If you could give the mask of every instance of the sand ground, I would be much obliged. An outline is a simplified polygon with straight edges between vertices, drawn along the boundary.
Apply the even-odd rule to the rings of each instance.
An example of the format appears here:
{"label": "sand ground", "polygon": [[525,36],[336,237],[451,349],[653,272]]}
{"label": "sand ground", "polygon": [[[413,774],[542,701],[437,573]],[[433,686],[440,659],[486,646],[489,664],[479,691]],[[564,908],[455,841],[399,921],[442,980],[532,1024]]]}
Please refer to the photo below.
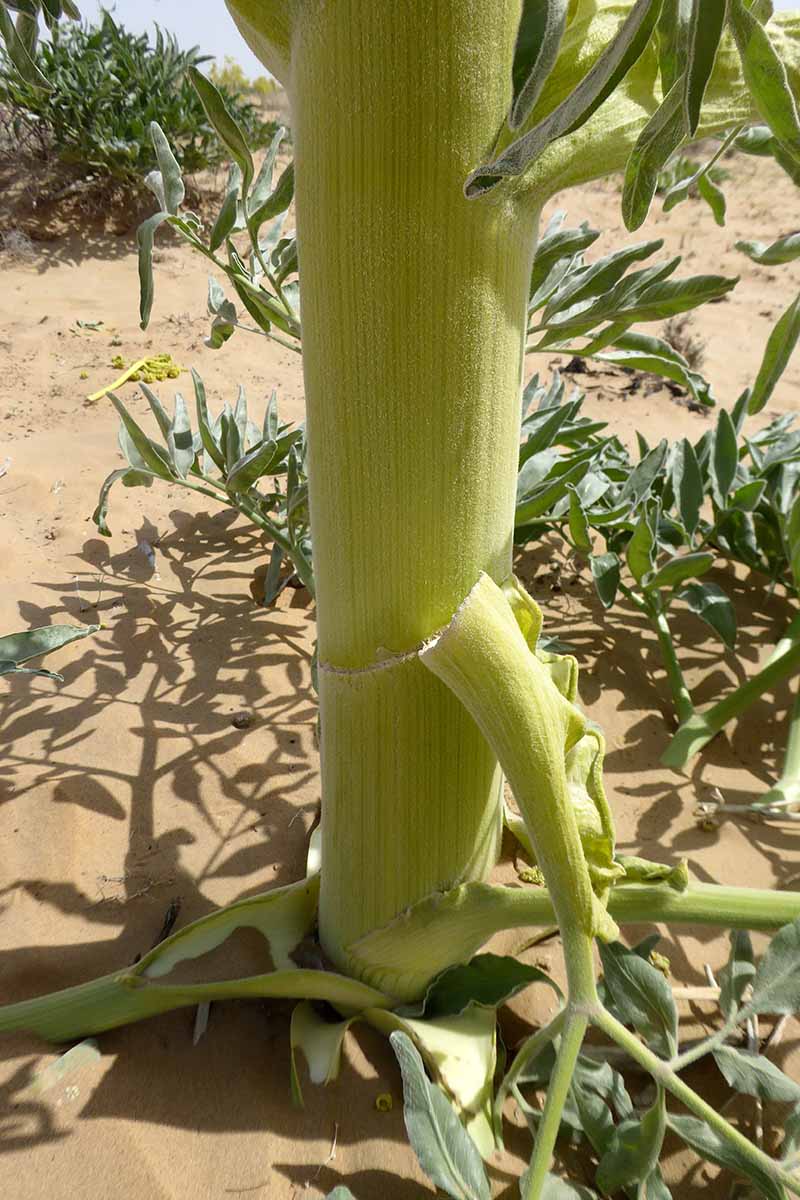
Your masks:
{"label": "sand ground", "polygon": [[[133,239],[92,227],[65,230],[39,222],[31,260],[0,257],[0,492],[4,560],[0,626],[3,631],[53,622],[103,623],[102,632],[59,653],[65,684],[17,676],[0,684],[0,846],[0,999],[11,1000],[72,984],[131,962],[155,941],[173,900],[184,923],[222,903],[299,877],[319,794],[309,662],[315,615],[306,592],[286,590],[271,611],[257,606],[250,593],[267,548],[244,522],[179,489],[118,490],[110,509],[111,540],[100,538],[90,520],[100,482],[117,461],[115,415],[108,400],[89,405],[84,396],[113,379],[112,357],[169,351],[183,367],[197,366],[217,407],[242,381],[259,416],[274,385],[286,416],[302,418],[303,392],[299,357],[240,332],[221,353],[205,349],[205,265],[172,241],[159,249],[155,316],[147,334],[139,331]],[[398,1072],[386,1044],[371,1031],[349,1036],[340,1081],[326,1089],[307,1086],[305,1110],[292,1109],[289,1095],[288,1004],[215,1004],[206,1036],[193,1048],[191,1012],[182,1011],[98,1038],[99,1056],[60,1082],[41,1073],[55,1057],[30,1038],[5,1039],[0,1050],[0,1193],[11,1198],[217,1200],[229,1196],[314,1199],[346,1180],[359,1200],[407,1200],[431,1193],[405,1142]],[[800,878],[800,842],[795,827],[730,820],[711,830],[698,827],[695,806],[718,787],[731,802],[762,792],[777,770],[789,695],[781,690],[711,746],[688,778],[657,766],[667,735],[668,695],[652,637],[632,611],[601,612],[586,573],[574,573],[557,546],[543,545],[525,555],[518,568],[546,612],[547,627],[573,645],[582,665],[582,701],[607,733],[606,779],[623,849],[671,861],[686,856],[696,879],[788,888]],[[731,403],[754,375],[768,330],[800,284],[800,267],[759,268],[732,248],[739,237],[772,238],[797,226],[797,193],[771,163],[739,159],[724,230],[695,202],[652,217],[639,237],[662,236],[691,269],[741,274],[741,284],[726,302],[705,309],[693,324],[706,346],[706,370],[722,403]],[[742,633],[736,661],[688,620],[680,630],[690,678],[702,703],[755,667],[786,621],[786,604],[743,576],[733,585]],[[605,418],[624,439],[701,434],[710,417],[597,370],[576,380],[588,389],[587,412]],[[703,964],[724,961],[725,937],[690,932],[663,942],[677,984],[704,984]],[[596,252],[621,243],[618,188],[602,184],[562,198],[571,218],[608,230]],[[679,1200],[729,1194],[713,1174],[674,1148],[666,1169]],[[496,1195],[512,1197],[529,1141],[520,1131],[493,1169]],[[512,1005],[503,1030],[512,1045],[548,1008],[536,989]],[[767,415],[800,410],[800,355],[784,378]],[[709,1007],[682,1005],[688,1029],[709,1022]],[[559,947],[551,941],[526,956],[557,968]],[[132,384],[123,391],[135,414],[145,420],[146,404]],[[794,1051],[798,1028],[791,1026],[781,1043],[781,1058]],[[395,1099],[391,1113],[377,1112],[375,1098],[386,1091]],[[708,1072],[704,1084],[721,1102],[725,1087]],[[253,968],[252,948],[237,948],[245,972]],[[251,718],[246,730],[231,724],[241,711]],[[77,320],[104,322],[97,332],[80,327]],[[515,879],[510,859],[499,873]]]}

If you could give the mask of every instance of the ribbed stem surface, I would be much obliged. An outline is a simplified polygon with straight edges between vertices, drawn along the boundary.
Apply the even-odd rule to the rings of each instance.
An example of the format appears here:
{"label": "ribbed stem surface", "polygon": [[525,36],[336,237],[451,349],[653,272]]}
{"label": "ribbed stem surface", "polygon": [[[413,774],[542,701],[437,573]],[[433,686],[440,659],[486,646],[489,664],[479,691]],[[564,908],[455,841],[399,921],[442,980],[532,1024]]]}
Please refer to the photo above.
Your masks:
{"label": "ribbed stem surface", "polygon": [[328,952],[341,959],[342,947],[436,888],[485,874],[494,859],[499,831],[497,803],[500,779],[493,756],[455,698],[415,663],[371,669],[382,658],[411,650],[445,624],[482,570],[499,580],[510,572],[525,304],[537,220],[508,197],[477,203],[464,199],[464,179],[493,143],[509,105],[511,63],[521,0],[376,3],[372,0],[337,0],[298,6],[292,41],[291,83],[296,162],[304,356],[320,662],[333,669],[320,671],[323,793],[322,935]]}

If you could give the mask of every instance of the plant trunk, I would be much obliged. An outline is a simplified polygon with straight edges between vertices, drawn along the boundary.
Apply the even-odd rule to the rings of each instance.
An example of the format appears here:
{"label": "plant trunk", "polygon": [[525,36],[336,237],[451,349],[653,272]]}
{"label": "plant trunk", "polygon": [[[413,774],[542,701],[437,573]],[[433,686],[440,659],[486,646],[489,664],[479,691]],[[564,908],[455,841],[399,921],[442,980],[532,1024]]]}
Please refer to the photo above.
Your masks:
{"label": "plant trunk", "polygon": [[465,177],[492,147],[509,108],[513,51],[522,1],[406,0],[398,4],[338,0],[296,6],[292,29],[289,73],[295,155],[311,511],[318,618],[323,834],[320,924],[323,947],[337,965],[357,970],[346,952],[353,942],[434,891],[486,876],[495,862],[501,829],[501,773],[486,742],[462,706],[415,658],[420,645],[448,622],[483,570],[499,582],[510,573],[519,436],[519,401],[528,288],[537,216],[508,194],[478,203],[464,199]]}

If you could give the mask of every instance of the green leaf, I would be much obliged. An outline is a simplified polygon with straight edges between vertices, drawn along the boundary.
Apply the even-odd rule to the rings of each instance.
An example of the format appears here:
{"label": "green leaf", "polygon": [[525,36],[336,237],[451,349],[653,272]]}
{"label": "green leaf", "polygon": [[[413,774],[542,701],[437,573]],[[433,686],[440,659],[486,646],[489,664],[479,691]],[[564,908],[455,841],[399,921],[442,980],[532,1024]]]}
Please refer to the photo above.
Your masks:
{"label": "green leaf", "polygon": [[800,157],[800,123],[796,104],[788,79],[786,69],[766,30],[743,0],[729,0],[729,20],[741,59],[745,81],[761,116],[768,124],[783,148],[796,162]]}
{"label": "green leaf", "polygon": [[697,185],[699,194],[708,205],[718,226],[724,227],[726,222],[727,204],[725,194],[715,181],[708,174],[704,174],[699,177]]}
{"label": "green leaf", "polygon": [[667,94],[676,82],[684,69],[688,52],[689,32],[693,0],[664,0],[657,28],[659,52],[659,65],[663,95]]}
{"label": "green leaf", "polygon": [[523,124],[532,110],[555,63],[566,24],[568,0],[524,0],[517,36],[512,67],[513,100],[508,123],[512,130]]}
{"label": "green leaf", "polygon": [[228,471],[226,486],[231,495],[249,490],[263,475],[269,474],[272,467],[278,462],[276,443],[262,442],[240,458]]}
{"label": "green leaf", "polygon": [[167,213],[176,215],[185,197],[185,190],[180,167],[174,155],[167,138],[158,123],[154,121],[150,123],[150,131],[161,178],[162,190]]}
{"label": "green leaf", "polygon": [[721,587],[714,583],[691,583],[678,594],[678,598],[687,604],[690,610],[714,629],[728,648],[734,649],[737,631],[737,621],[732,603]]}
{"label": "green leaf", "polygon": [[258,231],[265,222],[286,211],[291,203],[294,195],[294,163],[290,162],[284,170],[274,190],[259,207],[252,212],[248,219],[248,227],[254,240],[258,237]]}
{"label": "green leaf", "polygon": [[148,438],[128,412],[121,400],[113,393],[108,394],[121,419],[124,430],[144,466],[156,476],[170,482],[174,477],[169,461],[165,452]]}
{"label": "green leaf", "polygon": [[713,1051],[713,1056],[720,1071],[731,1088],[740,1093],[752,1096],[764,1102],[771,1101],[796,1104],[800,1101],[800,1086],[768,1059],[760,1055],[742,1052],[731,1046],[722,1045]]}
{"label": "green leaf", "polygon": [[620,500],[630,499],[632,505],[636,505],[648,495],[654,483],[660,476],[667,456],[668,446],[666,439],[662,439],[640,462],[626,479],[620,495]]}
{"label": "green leaf", "polygon": [[327,1195],[326,1200],[355,1200],[355,1199],[351,1191],[343,1185],[340,1185],[335,1188]]}
{"label": "green leaf", "polygon": [[570,536],[576,548],[586,554],[591,553],[592,542],[589,530],[589,524],[579,497],[575,490],[570,490],[569,497],[569,524]]}
{"label": "green leaf", "polygon": [[146,399],[155,417],[165,443],[168,439],[171,422],[169,417],[159,399],[147,384],[140,383],[140,388]]}
{"label": "green leaf", "polygon": [[646,1111],[640,1119],[632,1117],[622,1122],[616,1131],[616,1136],[609,1150],[602,1155],[597,1169],[596,1182],[604,1194],[611,1194],[647,1179],[656,1170],[667,1124],[663,1088],[652,1107]]}
{"label": "green leaf", "polygon": [[153,244],[156,230],[170,215],[165,212],[157,212],[142,222],[137,231],[138,257],[138,267],[140,286],[140,328],[146,329],[151,315],[154,293],[154,283],[152,265]]}
{"label": "green leaf", "polygon": [[272,183],[275,165],[281,145],[287,133],[285,126],[279,126],[275,132],[263,159],[254,183],[247,198],[247,207],[248,217],[260,207],[272,192]]}
{"label": "green leaf", "polygon": [[713,1130],[702,1121],[693,1117],[668,1114],[667,1125],[688,1145],[704,1159],[751,1180],[757,1187],[760,1200],[785,1200],[784,1190],[759,1164],[755,1164],[739,1147],[738,1143],[732,1141]]}
{"label": "green leaf", "polygon": [[739,462],[736,430],[728,410],[722,409],[719,414],[713,440],[713,451],[711,460],[712,478],[714,483],[717,502],[720,506],[724,505],[735,478]]}
{"label": "green leaf", "polygon": [[409,1037],[396,1030],[389,1038],[399,1062],[403,1079],[404,1101],[404,1118],[409,1139],[423,1170],[435,1185],[455,1200],[490,1200],[490,1189],[478,1150],[440,1089],[427,1078],[420,1055]]}
{"label": "green leaf", "polygon": [[774,936],[760,962],[752,982],[752,995],[744,1010],[746,1014],[756,1013],[789,1014],[800,1011],[800,920],[785,926]]}
{"label": "green leaf", "polygon": [[111,532],[107,524],[107,515],[110,490],[114,483],[122,479],[124,486],[142,486],[149,487],[152,483],[152,475],[128,467],[124,467],[113,471],[108,475],[101,486],[97,505],[92,515],[92,520],[101,534],[106,537],[111,537]]}
{"label": "green leaf", "polygon": [[800,293],[777,322],[768,340],[763,359],[749,399],[747,410],[750,415],[760,412],[768,402],[794,350],[800,335]]}
{"label": "green leaf", "polygon": [[0,37],[5,45],[5,50],[11,62],[21,77],[28,83],[35,87],[48,91],[52,90],[51,84],[42,72],[29,51],[24,40],[19,34],[4,4],[0,3]]}
{"label": "green leaf", "polygon": [[242,198],[246,197],[254,175],[253,160],[242,131],[226,107],[223,97],[212,82],[195,67],[190,66],[187,73],[200,99],[208,119],[242,173]]}
{"label": "green leaf", "polygon": [[648,513],[645,508],[639,517],[631,537],[626,546],[626,558],[629,569],[637,583],[641,583],[644,576],[648,574],[652,568],[655,545],[655,540]]}
{"label": "green leaf", "polygon": [[474,957],[469,963],[448,968],[430,984],[422,1003],[397,1009],[398,1015],[410,1017],[423,1017],[428,1020],[458,1015],[474,1004],[482,1007],[496,1008],[532,984],[545,983],[562,999],[562,994],[557,984],[545,971],[509,956],[502,956],[486,953]]}
{"label": "green leaf", "polygon": [[196,407],[199,429],[204,449],[220,471],[224,473],[226,468],[226,461],[219,442],[214,435],[208,408],[205,387],[202,379],[193,367],[191,371],[195,393]]}
{"label": "green leaf", "polygon": [[708,382],[698,373],[690,369],[686,360],[663,340],[637,331],[624,333],[612,343],[613,348],[588,355],[600,361],[613,363],[618,366],[638,369],[672,380],[689,392],[697,402],[705,406],[713,406],[715,402]]}
{"label": "green leaf", "polygon": [[597,593],[604,608],[608,609],[613,605],[619,584],[620,578],[620,564],[618,556],[614,553],[608,552],[603,554],[590,556],[590,566]]}
{"label": "green leaf", "polygon": [[185,479],[194,463],[195,457],[194,443],[191,425],[185,401],[180,393],[176,393],[175,400],[174,416],[168,430],[167,443],[171,459],[177,474],[181,479]]}
{"label": "green leaf", "polygon": [[679,513],[684,526],[689,534],[693,534],[697,527],[704,494],[702,478],[695,450],[685,437],[674,445],[671,477]]}
{"label": "green leaf", "polygon": [[749,512],[755,509],[763,496],[766,486],[766,480],[760,479],[748,482],[737,489],[730,498],[729,504],[731,508]]}
{"label": "green leaf", "polygon": [[17,665],[58,649],[67,644],[98,632],[101,626],[96,624],[88,626],[52,625],[31,629],[0,637],[0,661]]}
{"label": "green leaf", "polygon": [[659,13],[660,3],[655,0],[636,0],[617,34],[600,55],[590,70],[564,101],[534,127],[509,145],[499,157],[472,172],[465,183],[465,194],[470,198],[477,196],[497,185],[503,177],[519,175],[531,166],[552,141],[579,128],[614,90],[643,52],[649,41]]}
{"label": "green leaf", "polygon": [[726,19],[728,4],[727,0],[693,0],[692,9],[688,32],[688,60],[686,64],[684,98],[686,127],[690,136],[694,136],[698,127],[704,94],[711,75]]}
{"label": "green leaf", "polygon": [[747,255],[752,261],[764,265],[777,265],[796,260],[800,255],[800,232],[790,234],[780,238],[769,244],[757,241],[740,241],[736,243],[736,248]]}
{"label": "green leaf", "polygon": [[623,186],[622,209],[623,220],[628,230],[636,230],[644,223],[656,192],[659,174],[684,137],[683,81],[679,79],[642,130],[630,155],[626,167]]}
{"label": "green leaf", "polygon": [[209,248],[213,253],[223,244],[235,227],[240,200],[238,194],[241,181],[241,173],[237,164],[233,164],[230,173],[226,193],[218,215],[209,235]]}
{"label": "green leaf", "polygon": [[564,213],[556,213],[560,220],[556,222],[552,221],[538,243],[532,269],[529,296],[533,297],[547,278],[555,264],[561,259],[574,256],[594,243],[600,235],[598,231],[590,228],[585,220],[578,229],[561,229]]}
{"label": "green leaf", "polygon": [[648,578],[644,580],[645,591],[669,587],[675,587],[689,579],[694,578],[704,573],[712,567],[716,556],[710,552],[695,552],[687,554],[675,556],[664,564]]}
{"label": "green leaf", "polygon": [[663,1057],[670,1057],[676,1052],[678,1022],[677,1011],[670,986],[661,972],[644,959],[618,942],[605,944],[598,942],[605,982],[623,1021],[633,1027],[655,1045]]}

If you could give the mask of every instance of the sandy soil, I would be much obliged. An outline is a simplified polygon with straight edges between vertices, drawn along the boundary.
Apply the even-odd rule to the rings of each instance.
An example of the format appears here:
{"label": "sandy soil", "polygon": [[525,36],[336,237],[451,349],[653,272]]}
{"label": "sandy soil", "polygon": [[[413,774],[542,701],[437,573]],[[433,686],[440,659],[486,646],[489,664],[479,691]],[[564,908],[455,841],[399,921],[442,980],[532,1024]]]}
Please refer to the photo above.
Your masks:
{"label": "sandy soil", "polygon": [[[139,331],[133,240],[89,228],[36,242],[30,262],[0,255],[0,462],[9,459],[0,487],[4,556],[0,630],[55,622],[104,622],[103,631],[53,658],[65,683],[13,676],[0,685],[3,748],[0,817],[0,996],[5,1001],[63,987],[127,964],[157,941],[169,905],[179,901],[181,923],[235,898],[298,878],[319,797],[309,665],[315,615],[305,592],[285,591],[274,611],[257,607],[250,592],[267,550],[245,523],[177,489],[119,491],[111,500],[111,541],[100,538],[89,519],[101,480],[117,461],[116,418],[107,400],[91,406],[83,397],[114,378],[111,359],[169,350],[180,364],[200,369],[216,406],[242,381],[258,413],[275,385],[286,415],[300,419],[304,403],[299,358],[241,333],[220,353],[203,348],[205,266],[173,242],[159,250],[155,317],[148,333]],[[99,1057],[58,1083],[41,1072],[55,1057],[24,1036],[1,1042],[0,1193],[21,1200],[43,1197],[219,1200],[224,1196],[318,1197],[346,1179],[358,1200],[407,1200],[431,1193],[405,1142],[398,1073],[386,1044],[370,1031],[349,1036],[341,1079],[328,1089],[307,1087],[304,1112],[290,1107],[287,1004],[215,1004],[206,1037],[192,1047],[193,1013],[183,1011],[99,1038]],[[601,613],[586,574],[575,574],[556,546],[544,545],[524,556],[519,570],[545,608],[548,628],[573,644],[582,665],[582,700],[609,737],[606,777],[623,849],[672,861],[685,855],[697,879],[793,888],[800,873],[797,833],[793,828],[729,821],[714,831],[699,828],[694,807],[716,787],[739,802],[762,790],[776,771],[789,697],[781,691],[711,747],[688,779],[657,766],[667,735],[668,693],[653,641],[634,612]],[[767,331],[800,282],[800,268],[759,269],[731,248],[739,237],[776,237],[796,224],[796,194],[781,173],[759,160],[741,160],[724,231],[694,202],[650,221],[641,236],[663,235],[669,250],[683,249],[689,269],[741,273],[741,285],[726,302],[706,309],[694,324],[706,343],[706,371],[728,404],[754,375]],[[738,666],[696,625],[685,624],[683,655],[702,702],[754,667],[784,623],[786,604],[743,577],[734,589],[742,632]],[[588,388],[587,412],[608,418],[622,437],[698,435],[710,418],[596,370],[577,380]],[[725,938],[690,932],[661,944],[680,983],[704,983],[703,964],[721,965]],[[621,241],[617,188],[606,184],[565,197],[570,216],[608,230],[597,252]],[[679,1200],[728,1194],[709,1171],[672,1147],[666,1168]],[[493,1171],[496,1194],[511,1197],[528,1145],[526,1133],[512,1134]],[[548,999],[533,990],[503,1018],[510,1045],[547,1012]],[[800,409],[800,357],[785,376],[769,413]],[[684,1005],[687,1033],[710,1020],[709,1008]],[[551,941],[526,956],[558,969],[558,946]],[[123,394],[140,417],[148,410],[132,384]],[[377,1112],[375,1098],[386,1091],[395,1098],[392,1112]],[[708,1073],[704,1083],[721,1103],[725,1088]],[[241,943],[242,974],[253,969],[252,949]],[[796,1027],[782,1041],[783,1057],[795,1050]],[[104,322],[96,333],[77,327],[77,320]],[[244,730],[231,723],[243,711],[251,720]],[[144,540],[156,549],[152,563],[139,546]],[[515,879],[511,859],[499,873]]]}

